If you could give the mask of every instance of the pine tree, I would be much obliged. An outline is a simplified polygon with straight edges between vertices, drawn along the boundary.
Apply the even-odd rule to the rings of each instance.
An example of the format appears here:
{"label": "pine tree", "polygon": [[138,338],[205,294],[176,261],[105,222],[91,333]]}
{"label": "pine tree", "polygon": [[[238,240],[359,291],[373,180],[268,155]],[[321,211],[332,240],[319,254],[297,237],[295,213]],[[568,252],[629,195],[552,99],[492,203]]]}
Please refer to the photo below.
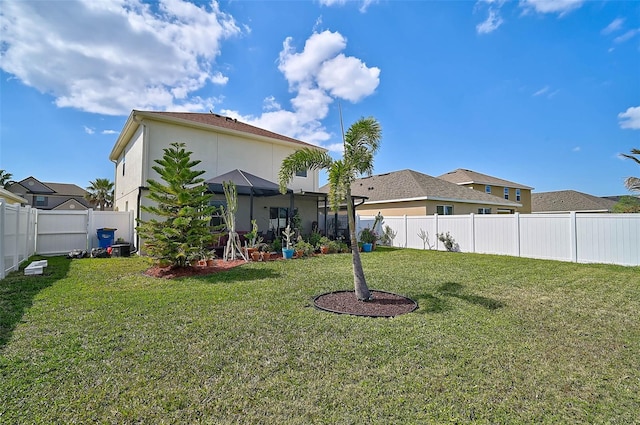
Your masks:
{"label": "pine tree", "polygon": [[147,181],[150,191],[146,198],[154,202],[154,206],[141,206],[142,210],[155,216],[148,221],[138,220],[137,230],[144,241],[143,246],[146,253],[159,262],[165,262],[178,267],[189,266],[189,261],[197,257],[202,257],[207,246],[211,244],[210,219],[216,208],[208,205],[212,194],[206,192],[201,176],[206,171],[195,171],[191,169],[202,161],[190,159],[192,152],[185,151],[185,143],[172,143],[169,148],[164,149],[163,159],[155,160],[156,165],[152,167],[162,178],[163,182],[152,180]]}

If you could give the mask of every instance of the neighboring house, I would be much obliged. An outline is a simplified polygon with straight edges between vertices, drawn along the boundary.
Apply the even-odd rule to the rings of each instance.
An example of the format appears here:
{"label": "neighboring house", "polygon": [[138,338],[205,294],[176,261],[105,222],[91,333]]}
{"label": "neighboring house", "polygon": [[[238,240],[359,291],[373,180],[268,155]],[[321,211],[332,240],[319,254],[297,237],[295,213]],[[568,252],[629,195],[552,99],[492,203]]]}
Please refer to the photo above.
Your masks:
{"label": "neighboring house", "polygon": [[[527,186],[487,175],[470,170],[464,169],[458,169],[437,177],[439,178],[458,185],[471,188],[474,190],[499,197],[522,204],[522,207],[515,208],[515,212],[526,213],[532,212],[531,205],[531,195],[532,187]],[[514,212],[514,211],[503,211],[506,212]]]}
{"label": "neighboring house", "polygon": [[[140,205],[149,205],[147,180],[161,181],[161,177],[152,167],[157,165],[154,161],[162,158],[165,149],[175,142],[184,143],[187,151],[191,152],[191,159],[202,161],[193,169],[206,171],[201,177],[214,182],[217,177],[228,176],[257,178],[277,186],[279,172],[282,160],[291,153],[302,148],[323,149],[304,142],[243,123],[235,119],[211,113],[158,112],[132,110],[110,154],[110,158],[115,164],[114,210],[133,211],[136,218],[149,219],[140,209]],[[260,232],[272,231],[276,236],[296,210],[303,219],[303,230],[310,233],[312,224],[318,218],[318,200],[326,195],[318,193],[319,171],[301,170],[289,185],[290,193],[286,195],[272,192],[252,195],[239,192],[237,221],[237,228],[241,231],[250,230],[250,220],[255,217]],[[225,203],[223,194],[218,190],[212,202],[217,206]]]}
{"label": "neighboring house", "polygon": [[7,190],[0,187],[0,199],[4,200],[6,203],[11,204],[20,204],[25,205],[29,202],[24,198]]}
{"label": "neighboring house", "polygon": [[471,190],[459,185],[415,171],[409,169],[357,179],[351,186],[352,195],[367,198],[362,204],[357,206],[357,213],[361,215],[375,215],[379,212],[384,216],[420,216],[438,214],[442,215],[479,214],[494,214],[507,211],[511,212],[523,206],[519,203],[484,193]]}
{"label": "neighboring house", "polygon": [[14,183],[7,189],[11,192],[27,200],[27,203],[33,207],[44,210],[86,210],[94,207],[90,202],[86,200],[87,191],[74,184],[42,182],[31,176],[19,182]]}
{"label": "neighboring house", "polygon": [[532,213],[556,213],[573,211],[587,213],[585,212],[596,213],[610,213],[617,202],[611,199],[603,198],[572,190],[535,193],[532,194]]}

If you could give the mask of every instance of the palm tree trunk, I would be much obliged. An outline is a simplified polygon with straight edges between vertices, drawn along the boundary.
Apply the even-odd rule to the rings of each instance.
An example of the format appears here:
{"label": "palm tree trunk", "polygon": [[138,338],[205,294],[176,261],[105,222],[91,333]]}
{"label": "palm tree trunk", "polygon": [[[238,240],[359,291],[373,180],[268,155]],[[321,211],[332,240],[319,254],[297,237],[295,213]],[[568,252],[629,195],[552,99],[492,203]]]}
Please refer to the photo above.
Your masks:
{"label": "palm tree trunk", "polygon": [[348,221],[352,254],[355,294],[358,300],[363,301],[367,301],[371,299],[371,295],[367,285],[362,266],[357,239],[353,203],[350,192],[346,196]]}

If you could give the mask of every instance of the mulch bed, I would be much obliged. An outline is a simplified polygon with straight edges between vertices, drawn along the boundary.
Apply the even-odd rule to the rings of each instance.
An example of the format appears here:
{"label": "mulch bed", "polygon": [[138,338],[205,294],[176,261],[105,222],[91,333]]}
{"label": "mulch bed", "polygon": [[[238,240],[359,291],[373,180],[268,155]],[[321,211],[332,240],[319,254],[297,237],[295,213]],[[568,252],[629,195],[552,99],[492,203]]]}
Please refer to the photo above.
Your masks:
{"label": "mulch bed", "polygon": [[314,305],[319,309],[335,313],[361,316],[376,317],[393,317],[414,311],[418,306],[416,302],[406,297],[396,294],[382,291],[370,290],[374,300],[368,301],[359,301],[355,295],[355,291],[339,291],[327,293],[317,296],[314,300]]}
{"label": "mulch bed", "polygon": [[207,275],[226,270],[239,266],[247,263],[243,260],[234,260],[230,261],[216,260],[214,266],[210,267],[195,266],[187,267],[164,267],[154,266],[146,270],[144,274],[153,277],[170,279],[184,277]]}

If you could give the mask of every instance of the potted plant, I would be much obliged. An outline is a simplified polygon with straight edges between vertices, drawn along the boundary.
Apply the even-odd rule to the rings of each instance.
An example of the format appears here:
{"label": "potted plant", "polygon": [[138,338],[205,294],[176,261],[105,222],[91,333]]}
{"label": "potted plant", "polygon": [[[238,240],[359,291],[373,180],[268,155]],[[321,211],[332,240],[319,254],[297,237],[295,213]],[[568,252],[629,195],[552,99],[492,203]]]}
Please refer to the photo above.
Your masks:
{"label": "potted plant", "polygon": [[267,261],[270,260],[272,253],[272,246],[268,244],[264,243],[262,243],[259,248],[259,249],[261,253],[261,257],[263,261]]}
{"label": "potted plant", "polygon": [[314,252],[315,248],[313,245],[306,241],[305,241],[300,237],[295,245],[296,255],[297,258],[300,258],[304,256],[309,256]]}
{"label": "potted plant", "polygon": [[282,232],[284,244],[282,248],[283,258],[285,259],[289,259],[293,258],[294,250],[294,246],[292,240],[296,232],[292,230],[288,224],[284,231]]}
{"label": "potted plant", "polygon": [[362,244],[362,252],[371,252],[373,248],[373,245],[377,239],[377,235],[376,235],[375,231],[367,227],[361,230],[360,235],[360,241]]}
{"label": "potted plant", "polygon": [[258,228],[257,223],[254,218],[251,222],[252,227],[251,231],[250,231],[245,234],[245,238],[249,246],[246,248],[247,256],[253,257],[253,253],[258,252],[258,245],[262,242],[263,238],[258,234]]}
{"label": "potted plant", "polygon": [[215,264],[216,253],[215,250],[212,250],[208,252],[206,263],[207,267],[213,267]]}
{"label": "potted plant", "polygon": [[330,251],[330,247],[331,241],[328,237],[324,236],[322,236],[318,242],[318,247],[321,253],[324,254],[328,254]]}

